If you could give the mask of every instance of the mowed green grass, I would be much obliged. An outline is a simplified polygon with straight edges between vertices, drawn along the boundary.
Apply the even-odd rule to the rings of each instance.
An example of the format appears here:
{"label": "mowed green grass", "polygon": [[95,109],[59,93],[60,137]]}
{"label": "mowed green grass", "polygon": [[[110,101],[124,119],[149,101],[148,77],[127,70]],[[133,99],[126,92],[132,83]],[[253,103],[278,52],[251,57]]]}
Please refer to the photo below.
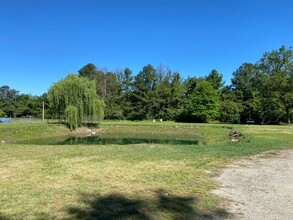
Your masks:
{"label": "mowed green grass", "polygon": [[45,122],[40,121],[32,122],[26,122],[14,121],[11,123],[0,123],[0,141],[4,141],[10,143],[12,143],[18,140],[32,138],[43,137],[47,137],[57,135],[64,135],[69,133],[68,129],[67,129],[63,126],[54,124],[54,123],[49,124]]}
{"label": "mowed green grass", "polygon": [[[224,167],[235,160],[268,151],[291,148],[293,144],[292,136],[293,130],[292,126],[276,126],[188,124],[182,124],[170,122],[155,123],[149,122],[103,122],[99,131],[100,135],[112,137],[127,137],[190,140],[198,140],[198,145],[173,145],[153,144],[90,146],[81,145],[75,146],[49,146],[6,144],[0,145],[0,219],[126,219],[209,219],[215,216],[225,216],[229,214],[223,208],[221,200],[210,193],[216,186],[211,178],[217,170]],[[246,135],[240,142],[231,142],[227,136],[231,129],[240,131]],[[62,128],[49,124],[47,133],[43,131],[39,134],[58,134]],[[14,129],[18,129],[19,133],[14,139],[22,138],[21,132],[27,133],[25,127],[15,125]],[[0,134],[7,134],[7,127],[0,124]]]}

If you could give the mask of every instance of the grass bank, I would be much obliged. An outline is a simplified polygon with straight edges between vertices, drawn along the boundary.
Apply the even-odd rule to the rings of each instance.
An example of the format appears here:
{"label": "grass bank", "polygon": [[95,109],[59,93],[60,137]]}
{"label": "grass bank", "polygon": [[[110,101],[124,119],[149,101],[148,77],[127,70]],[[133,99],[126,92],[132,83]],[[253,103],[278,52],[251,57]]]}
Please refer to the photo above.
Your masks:
{"label": "grass bank", "polygon": [[[267,151],[282,149],[293,147],[293,128],[288,126],[264,126],[188,124],[182,124],[170,122],[155,123],[149,122],[103,122],[101,126],[100,135],[116,137],[167,138],[191,140],[198,140],[198,145],[175,145],[153,144],[90,146],[83,145],[77,146],[49,146],[6,144],[0,145],[0,219],[24,219],[115,219],[119,218],[124,219],[210,219],[216,216],[222,216],[229,215],[221,207],[221,201],[209,193],[215,186],[211,179],[214,171],[225,166],[234,160]],[[228,137],[228,133],[232,128],[246,134],[240,142],[231,142]],[[15,129],[22,129],[15,125]],[[0,127],[1,131],[7,128]]]}
{"label": "grass bank", "polygon": [[89,133],[88,129],[86,128],[80,128],[72,132],[66,127],[64,125],[56,123],[49,123],[40,121],[36,122],[22,122],[16,121],[18,122],[6,123],[0,123],[0,141],[4,141],[6,143],[15,143],[20,140],[29,139],[39,138],[44,137],[52,137],[70,135],[86,134]]}

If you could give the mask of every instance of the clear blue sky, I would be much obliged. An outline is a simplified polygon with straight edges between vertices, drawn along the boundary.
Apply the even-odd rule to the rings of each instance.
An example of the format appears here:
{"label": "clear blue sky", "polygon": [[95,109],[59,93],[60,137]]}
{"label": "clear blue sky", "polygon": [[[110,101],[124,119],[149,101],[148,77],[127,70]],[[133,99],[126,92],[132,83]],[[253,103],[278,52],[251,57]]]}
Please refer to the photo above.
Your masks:
{"label": "clear blue sky", "polygon": [[243,62],[257,62],[265,52],[277,49],[283,45],[287,47],[293,46],[293,0],[287,0],[118,0],[0,0],[0,86],[7,85],[24,93],[29,93],[33,95],[40,95],[48,90],[53,83],[63,78],[69,73],[75,73],[86,64],[90,62],[101,68],[106,67],[111,70],[128,67],[136,74],[147,64],[151,64],[156,67],[161,62],[174,71],[179,71],[184,78],[191,76],[206,76],[212,69],[216,69],[223,74],[228,85],[233,73]]}

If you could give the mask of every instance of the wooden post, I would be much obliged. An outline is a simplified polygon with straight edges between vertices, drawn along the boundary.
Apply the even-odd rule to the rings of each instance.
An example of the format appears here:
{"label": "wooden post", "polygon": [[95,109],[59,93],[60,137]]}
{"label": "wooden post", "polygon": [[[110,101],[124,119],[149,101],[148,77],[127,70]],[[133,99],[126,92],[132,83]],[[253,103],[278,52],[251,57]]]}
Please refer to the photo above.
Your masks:
{"label": "wooden post", "polygon": [[42,121],[44,121],[45,112],[44,109],[45,111],[44,106],[44,100],[42,103],[43,108],[41,109],[43,109],[42,114]]}

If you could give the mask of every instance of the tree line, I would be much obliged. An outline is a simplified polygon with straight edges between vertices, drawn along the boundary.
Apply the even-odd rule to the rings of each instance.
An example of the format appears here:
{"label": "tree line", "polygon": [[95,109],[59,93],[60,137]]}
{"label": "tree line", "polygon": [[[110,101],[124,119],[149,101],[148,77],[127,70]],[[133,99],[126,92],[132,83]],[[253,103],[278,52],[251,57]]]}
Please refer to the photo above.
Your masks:
{"label": "tree line", "polygon": [[[229,123],[236,123],[277,124],[283,122],[291,123],[293,112],[293,49],[282,46],[280,49],[264,53],[257,63],[244,63],[233,72],[230,86],[223,81],[223,75],[214,69],[206,77],[189,77],[185,79],[178,73],[161,64],[155,68],[150,64],[144,66],[140,72],[135,75],[129,68],[113,70],[101,69],[90,63],[81,68],[76,75],[95,84],[95,90],[97,95],[103,103],[105,119],[126,120],[143,120],[158,119],[191,122],[207,122],[213,120]],[[22,115],[38,116],[41,106],[40,102],[45,100],[47,107],[47,117],[54,117],[56,105],[50,105],[47,94],[40,96],[19,95],[17,91],[3,85],[0,89],[0,114],[10,117],[18,117]]]}
{"label": "tree line", "polygon": [[40,96],[33,96],[29,94],[20,94],[18,90],[10,88],[9,86],[5,85],[4,85],[0,87],[0,117],[34,117],[41,118],[42,116],[42,103],[43,101],[47,103],[47,96],[48,95],[44,94]]}

